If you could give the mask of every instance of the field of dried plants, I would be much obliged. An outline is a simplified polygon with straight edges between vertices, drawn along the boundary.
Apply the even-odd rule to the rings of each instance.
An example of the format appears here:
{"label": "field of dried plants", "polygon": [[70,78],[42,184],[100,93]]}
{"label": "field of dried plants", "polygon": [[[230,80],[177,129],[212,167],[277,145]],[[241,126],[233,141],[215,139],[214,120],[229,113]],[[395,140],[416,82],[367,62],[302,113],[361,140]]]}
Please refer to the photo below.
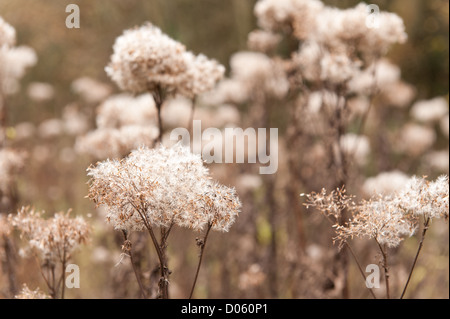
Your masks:
{"label": "field of dried plants", "polygon": [[200,299],[399,299],[449,298],[449,189],[448,0],[403,0],[371,2],[302,0],[112,0],[50,1],[0,0],[0,299],[77,299],[92,298],[125,299]]}

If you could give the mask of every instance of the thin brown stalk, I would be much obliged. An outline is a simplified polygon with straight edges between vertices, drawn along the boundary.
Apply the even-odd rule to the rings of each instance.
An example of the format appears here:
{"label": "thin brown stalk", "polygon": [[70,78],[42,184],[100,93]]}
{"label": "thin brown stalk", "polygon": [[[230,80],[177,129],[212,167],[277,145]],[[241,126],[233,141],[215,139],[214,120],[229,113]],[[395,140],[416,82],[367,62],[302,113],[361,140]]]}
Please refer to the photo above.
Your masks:
{"label": "thin brown stalk", "polygon": [[[368,281],[367,280],[367,278],[357,257],[354,251],[348,243],[346,240],[344,243],[349,250],[355,261],[361,274],[364,279],[364,282]],[[375,300],[377,298],[372,289],[366,286],[369,291]]]}
{"label": "thin brown stalk", "polygon": [[159,134],[157,140],[158,143],[161,143],[162,139],[163,131],[161,113],[162,105],[164,101],[164,99],[163,95],[164,95],[163,91],[159,86],[157,89],[152,92],[151,92],[153,96],[157,110],[157,116],[158,122]]}
{"label": "thin brown stalk", "polygon": [[160,265],[160,272],[161,276],[159,286],[160,291],[160,295],[162,299],[168,299],[168,278],[166,262],[165,255],[162,250],[163,249],[159,243],[153,231],[152,227],[148,221],[144,213],[135,205],[132,202],[131,204],[138,213],[147,229],[158,256],[158,258]]}
{"label": "thin brown stalk", "polygon": [[[8,118],[6,100],[0,89],[0,134],[3,134],[7,127],[7,120]],[[0,139],[0,148],[4,147],[6,143],[6,138],[2,139]]]}
{"label": "thin brown stalk", "polygon": [[193,293],[195,288],[199,273],[202,262],[203,257],[206,244],[208,237],[209,234],[212,227],[212,224],[210,223],[209,222],[208,227],[202,242],[200,245],[200,250],[199,261],[197,267],[195,276],[193,284],[190,292],[189,299],[192,299]]}
{"label": "thin brown stalk", "polygon": [[368,116],[374,105],[374,101],[379,92],[378,90],[378,86],[376,80],[376,67],[378,59],[374,62],[372,71],[372,76],[374,80],[373,84],[369,98],[369,104],[368,108],[361,118],[361,121],[358,127],[357,134],[357,135],[361,135],[363,133],[365,126],[367,122]]}
{"label": "thin brown stalk", "polygon": [[51,295],[53,299],[57,299],[57,291],[55,285],[56,285],[55,272],[55,267],[53,264],[51,267],[50,265],[51,282]]}
{"label": "thin brown stalk", "polygon": [[64,246],[63,258],[62,262],[61,277],[62,282],[61,293],[61,299],[64,299],[65,291],[65,284],[66,275],[65,277],[66,259],[66,250]]}
{"label": "thin brown stalk", "polygon": [[410,281],[418,259],[420,253],[422,249],[425,237],[426,234],[429,227],[430,218],[426,218],[424,223],[424,227],[422,233],[421,239],[419,243],[418,249],[415,256],[407,281],[400,297],[402,300],[404,296],[408,287]]}
{"label": "thin brown stalk", "polygon": [[41,265],[39,261],[37,256],[33,254],[34,259],[38,266],[40,272],[43,279],[46,284],[46,285],[49,290],[49,294],[52,289],[51,285],[47,277],[44,273]]}
{"label": "thin brown stalk", "polygon": [[[358,267],[359,270],[364,279],[364,282],[366,282],[367,278],[368,277],[366,277],[360,262],[351,246],[350,245],[347,241],[344,241],[344,243],[349,250]],[[374,298],[374,299],[378,299],[377,298],[372,289],[366,286],[369,291]],[[334,224],[330,217],[326,215],[324,215],[327,220],[332,224]]]}
{"label": "thin brown stalk", "polygon": [[[131,243],[128,239],[127,233],[124,231],[122,231],[124,238],[124,249],[128,252],[130,259],[131,264],[137,281],[143,298],[146,299],[147,299],[146,292],[145,294],[145,289],[142,282],[139,274],[135,264],[132,252],[132,248]],[[129,247],[126,243],[128,242],[130,246]]]}
{"label": "thin brown stalk", "polygon": [[196,95],[193,99],[192,97],[191,104],[192,102],[190,117],[188,124],[188,130],[191,135],[192,133],[193,127],[194,113],[195,115],[196,99],[197,101]]}
{"label": "thin brown stalk", "polygon": [[164,254],[151,227],[148,224],[147,228],[153,243],[157,252],[158,257],[160,264],[160,274],[161,276],[159,285],[161,298],[164,299],[168,299],[168,283],[167,268]]}
{"label": "thin brown stalk", "polygon": [[384,269],[385,274],[386,290],[386,298],[389,299],[390,299],[390,288],[389,275],[388,256],[386,252],[386,248],[385,250],[376,238],[375,239],[375,240],[379,248],[383,258],[383,262],[382,265]]}
{"label": "thin brown stalk", "polygon": [[5,235],[3,238],[4,247],[3,247],[5,252],[4,267],[5,272],[8,276],[9,285],[9,289],[11,296],[15,295],[17,291],[16,276],[14,266],[14,262],[15,258],[13,249],[13,245],[7,236]]}

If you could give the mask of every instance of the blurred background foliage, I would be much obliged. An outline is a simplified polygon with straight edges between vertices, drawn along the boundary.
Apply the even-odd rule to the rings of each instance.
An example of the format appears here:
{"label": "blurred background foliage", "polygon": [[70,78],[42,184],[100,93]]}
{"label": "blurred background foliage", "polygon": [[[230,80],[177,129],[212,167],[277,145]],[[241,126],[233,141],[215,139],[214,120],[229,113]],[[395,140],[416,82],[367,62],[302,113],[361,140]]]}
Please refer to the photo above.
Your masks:
{"label": "blurred background foliage", "polygon": [[[71,83],[77,78],[88,76],[114,86],[103,71],[109,61],[114,41],[125,29],[150,21],[194,52],[201,53],[218,60],[228,67],[229,58],[235,52],[246,49],[248,33],[256,28],[256,20],[253,14],[253,8],[256,0],[40,0],[0,0],[0,15],[17,30],[18,45],[28,45],[36,51],[39,59],[37,65],[27,71],[20,92],[8,98],[10,127],[25,121],[37,124],[46,119],[61,117],[64,107],[78,98],[71,88]],[[389,52],[389,58],[401,68],[403,79],[417,88],[417,99],[428,99],[438,96],[448,96],[449,58],[449,0],[372,0],[383,11],[395,12],[404,19],[409,39],[406,44],[396,46]],[[93,211],[93,205],[84,197],[87,193],[85,169],[90,163],[79,158],[71,168],[56,161],[50,165],[31,164],[26,169],[28,177],[40,184],[34,191],[25,177],[19,181],[23,203],[30,203],[49,212],[72,207],[76,213],[87,215]],[[448,245],[430,245],[428,255],[422,256],[422,265],[418,272],[420,276],[412,283],[415,297],[448,298]],[[208,282],[200,280],[197,293],[199,297],[238,297],[226,287],[236,285],[224,271],[237,272],[223,267],[221,260],[216,259],[204,269],[205,275],[221,278],[221,284],[209,286]],[[95,275],[82,278],[82,298],[112,297],[100,288],[109,276],[108,271],[95,271]],[[51,83],[57,92],[51,101],[43,103],[32,101],[26,93],[28,84],[35,81]],[[81,12],[81,29],[67,29],[64,23],[68,14],[64,11],[69,3],[79,4]],[[93,237],[102,238],[100,245],[116,252],[112,259],[117,263],[121,243],[115,237],[103,235],[104,229],[97,227]],[[270,241],[270,224],[262,216],[258,221],[258,240],[262,246],[267,246]],[[224,250],[234,246],[220,233],[217,237],[217,244],[212,244],[208,254],[222,256]],[[189,250],[183,258],[173,257],[174,268],[183,268],[196,262],[197,250]],[[90,249],[81,251],[78,262],[82,268],[88,266],[90,254],[100,255],[94,244]],[[429,240],[448,242],[448,225],[436,224],[436,237]],[[356,5],[359,0],[325,0],[326,4],[346,8]],[[73,140],[58,139],[52,142],[55,148],[72,147]],[[128,295],[118,289],[130,289],[115,282],[108,281],[112,292]],[[184,273],[174,271],[173,282],[192,281]],[[411,256],[416,246],[415,242],[409,241],[406,246],[405,255]],[[181,229],[174,241],[186,243],[185,234]],[[315,233],[322,221],[313,218],[311,228]],[[25,265],[20,276],[33,278]],[[421,286],[426,272],[428,281],[437,285]],[[317,236],[326,237],[328,243],[327,233],[317,232]],[[245,245],[245,238],[237,240],[239,245]],[[283,233],[279,242],[284,242],[287,235]],[[80,297],[77,291],[73,291],[71,297]],[[358,289],[358,278],[351,283]],[[34,288],[35,282],[29,281]],[[192,237],[188,242],[195,242]]]}
{"label": "blurred background foliage", "polygon": [[[114,41],[123,30],[149,21],[159,26],[163,31],[186,45],[188,49],[214,58],[227,65],[230,55],[237,51],[246,49],[247,34],[257,27],[253,11],[256,0],[119,0],[71,0],[59,1],[37,0],[0,0],[0,15],[18,31],[18,44],[25,44],[37,50],[39,61],[23,81],[23,90],[29,80],[48,82],[54,85],[57,91],[55,99],[51,105],[40,106],[39,112],[32,110],[33,104],[22,94],[18,94],[13,97],[12,123],[23,120],[31,120],[28,115],[35,114],[36,120],[59,115],[62,108],[69,101],[73,100],[70,84],[74,79],[83,76],[89,76],[109,83],[104,71],[104,66],[108,63]],[[449,60],[449,2],[445,0],[385,0],[369,2],[378,5],[382,11],[396,12],[404,19],[409,39],[406,44],[395,47],[390,53],[390,58],[401,67],[404,80],[416,86],[418,100],[448,94]],[[81,12],[81,29],[66,29],[65,22],[67,15],[64,8],[71,3],[79,4]],[[342,8],[353,6],[360,2],[356,0],[328,0],[324,3]]]}

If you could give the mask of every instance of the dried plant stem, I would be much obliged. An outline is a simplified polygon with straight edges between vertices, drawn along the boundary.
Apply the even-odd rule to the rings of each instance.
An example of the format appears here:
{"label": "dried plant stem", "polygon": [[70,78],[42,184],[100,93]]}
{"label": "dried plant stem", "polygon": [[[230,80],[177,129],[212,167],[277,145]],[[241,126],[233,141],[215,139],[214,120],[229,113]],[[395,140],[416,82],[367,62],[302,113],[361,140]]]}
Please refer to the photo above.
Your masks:
{"label": "dried plant stem", "polygon": [[374,80],[369,97],[369,105],[367,109],[362,116],[360,123],[357,130],[357,135],[361,135],[363,132],[367,122],[368,116],[374,105],[375,98],[376,98],[379,93],[378,86],[376,79],[377,73],[376,74],[377,69],[376,68],[379,58],[380,57],[377,57],[374,62],[372,68],[371,73]]}
{"label": "dried plant stem", "polygon": [[[7,127],[7,117],[8,119],[7,111],[6,100],[4,96],[0,90],[0,136],[4,134]],[[4,147],[6,143],[6,138],[0,140],[0,148]]]}
{"label": "dried plant stem", "polygon": [[269,287],[271,298],[278,298],[278,289],[279,271],[279,267],[277,257],[277,250],[276,214],[276,204],[274,196],[275,192],[275,183],[274,178],[268,176],[267,181],[267,189],[266,193],[267,199],[267,203],[269,208],[268,215],[268,221],[270,224],[270,241],[268,255],[268,269]]}
{"label": "dried plant stem", "polygon": [[[336,88],[338,98],[335,110],[330,110],[331,117],[329,118],[330,126],[334,128],[333,141],[331,145],[330,153],[332,161],[331,166],[336,168],[337,173],[336,180],[336,184],[334,188],[342,188],[347,185],[348,173],[348,165],[345,153],[340,142],[341,138],[348,130],[344,117],[344,112],[347,105],[347,101],[342,91],[342,87]],[[345,250],[342,250],[334,256],[335,273],[342,276],[343,282],[343,286],[341,290],[342,299],[348,299],[350,292],[349,293],[348,272],[348,255]],[[346,209],[343,209],[337,219],[337,223],[340,225],[344,225],[348,218],[348,213]]]}
{"label": "dried plant stem", "polygon": [[164,101],[164,94],[163,90],[159,87],[154,91],[152,91],[152,93],[156,106],[157,110],[158,126],[159,132],[157,140],[158,143],[161,143],[162,139],[163,131],[161,113],[162,105]]}
{"label": "dried plant stem", "polygon": [[386,290],[386,298],[389,299],[390,299],[390,293],[389,270],[388,259],[388,255],[386,251],[386,246],[383,250],[383,247],[375,237],[375,240],[379,248],[383,258],[383,262],[382,265],[384,269],[385,274]]}
{"label": "dried plant stem", "polygon": [[4,268],[6,275],[7,273],[9,284],[9,289],[11,296],[14,296],[17,292],[16,276],[14,267],[13,262],[15,258],[12,244],[7,235],[3,236],[3,241],[4,245],[3,246],[5,254],[4,264]]}
{"label": "dried plant stem", "polygon": [[190,116],[188,124],[188,130],[190,134],[192,134],[194,117],[196,104],[197,100],[197,98],[198,97],[194,96],[191,101],[191,103],[192,103]]}
{"label": "dried plant stem", "polygon": [[61,272],[61,286],[62,284],[61,291],[61,299],[64,299],[65,291],[65,276],[66,260],[66,249],[64,248],[62,264]]}
{"label": "dried plant stem", "polygon": [[169,297],[168,288],[169,282],[168,277],[169,279],[170,272],[168,267],[167,254],[166,256],[167,246],[167,239],[170,233],[173,224],[171,224],[168,228],[164,227],[161,228],[161,240],[159,245],[161,254],[162,256],[162,273],[163,275],[160,280],[160,284],[162,292],[162,298],[164,299],[168,299]]}
{"label": "dried plant stem", "polygon": [[[367,278],[368,277],[366,277],[360,262],[351,246],[350,245],[347,241],[342,242],[344,243],[349,250],[358,267],[359,270],[364,279],[364,282],[366,282]],[[377,298],[372,289],[366,286],[369,291],[374,298],[374,299],[378,299]],[[332,224],[334,224],[330,217],[326,215],[325,214],[326,219]]]}
{"label": "dried plant stem", "polygon": [[168,274],[166,262],[165,254],[162,250],[162,248],[158,242],[152,228],[148,225],[147,228],[149,232],[151,238],[156,250],[158,257],[160,265],[160,274],[161,276],[159,284],[159,290],[160,298],[164,299],[168,299]]}
{"label": "dried plant stem", "polygon": [[197,267],[195,276],[193,284],[190,292],[189,299],[192,299],[193,293],[195,288],[199,273],[202,262],[203,257],[206,244],[212,225],[210,222],[208,225],[208,227],[202,242],[200,244],[200,250],[199,261]]}
{"label": "dried plant stem", "polygon": [[57,299],[57,290],[55,286],[56,286],[55,277],[55,267],[56,266],[52,265],[48,267],[50,267],[51,285],[51,293],[50,293],[53,299]]}
{"label": "dried plant stem", "polygon": [[423,246],[424,241],[427,231],[429,227],[430,218],[426,218],[424,223],[424,227],[422,233],[421,239],[419,243],[418,249],[415,256],[407,281],[400,297],[402,300],[404,296],[408,287],[410,281],[417,262],[418,258]]}
{"label": "dried plant stem", "polygon": [[[166,247],[165,242],[167,238],[168,234],[162,234],[162,245],[159,243],[155,235],[152,227],[148,221],[143,211],[133,204],[132,205],[140,216],[144,224],[147,229],[158,256],[158,258],[160,265],[160,276],[161,274],[159,285],[159,297],[163,299],[168,299],[168,270],[167,263],[164,251]],[[170,226],[169,232],[171,228]]]}
{"label": "dried plant stem", "polygon": [[43,279],[46,284],[47,287],[49,291],[50,296],[51,294],[52,288],[50,283],[46,275],[45,275],[41,265],[37,256],[35,255],[33,255],[34,258],[39,268],[39,270]]}
{"label": "dried plant stem", "polygon": [[[146,299],[148,299],[147,298],[143,284],[135,264],[132,252],[132,248],[131,243],[128,239],[127,233],[124,231],[122,231],[122,232],[124,236],[125,244],[124,242],[124,247],[127,251],[130,257],[130,261],[135,275],[137,281],[143,298]],[[129,242],[130,246],[128,247],[125,242]]]}
{"label": "dried plant stem", "polygon": [[[346,240],[344,243],[349,250],[355,261],[361,274],[364,279],[364,282],[366,282],[367,278],[357,257],[354,251],[348,243]],[[366,286],[369,291],[375,300],[377,298],[372,289]]]}

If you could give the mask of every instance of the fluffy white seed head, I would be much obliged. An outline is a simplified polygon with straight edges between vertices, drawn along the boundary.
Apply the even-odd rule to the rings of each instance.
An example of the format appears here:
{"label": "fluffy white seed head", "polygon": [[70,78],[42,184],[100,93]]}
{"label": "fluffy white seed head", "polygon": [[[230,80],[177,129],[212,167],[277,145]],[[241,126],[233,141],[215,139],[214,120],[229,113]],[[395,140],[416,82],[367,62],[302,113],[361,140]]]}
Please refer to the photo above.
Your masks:
{"label": "fluffy white seed head", "polygon": [[413,156],[417,156],[422,154],[426,151],[431,148],[434,143],[436,139],[436,135],[435,131],[431,128],[426,126],[415,124],[408,123],[401,130],[397,144],[400,151],[404,152],[409,155]]}
{"label": "fluffy white seed head", "polygon": [[116,229],[131,231],[141,231],[151,226],[161,226],[168,227],[174,224],[183,227],[200,230],[210,223],[213,229],[227,231],[233,222],[240,208],[240,203],[233,189],[227,188],[211,181],[208,174],[208,169],[204,166],[200,156],[192,153],[179,143],[170,148],[160,147],[155,149],[141,148],[134,151],[127,157],[121,160],[108,160],[88,169],[88,174],[91,178],[89,198],[108,210],[107,219]]}
{"label": "fluffy white seed head", "polygon": [[410,113],[413,118],[418,121],[426,123],[432,123],[437,122],[443,118],[444,116],[448,114],[448,103],[446,99],[442,97],[438,97],[430,100],[422,100],[415,103],[412,107]]}
{"label": "fluffy white seed head", "polygon": [[225,68],[215,61],[207,59],[204,55],[195,56],[192,52],[187,52],[185,46],[166,35],[157,27],[148,23],[143,26],[125,31],[122,36],[117,38],[113,47],[114,51],[110,63],[105,70],[109,76],[121,89],[135,93],[139,93],[163,89],[167,92],[178,93],[191,97],[210,90],[214,87],[215,83],[223,77]]}
{"label": "fluffy white seed head", "polygon": [[28,207],[22,207],[16,215],[9,215],[9,218],[13,225],[20,230],[22,238],[26,239],[28,244],[28,248],[27,252],[36,254],[45,261],[53,264],[64,259],[69,259],[71,255],[79,246],[87,241],[90,233],[90,228],[86,221],[80,216],[74,218],[70,217],[71,211],[66,212],[59,212],[49,219],[44,218],[44,212],[38,211]]}
{"label": "fluffy white seed head", "polygon": [[0,91],[4,94],[8,95],[16,93],[20,89],[19,81],[25,74],[25,70],[30,67],[35,65],[37,61],[37,56],[34,50],[28,47],[23,46],[17,47],[12,47],[4,46],[0,48]]}
{"label": "fluffy white seed head", "polygon": [[15,45],[16,39],[16,32],[14,28],[10,25],[0,16],[0,48],[4,46],[8,46],[11,47]]}
{"label": "fluffy white seed head", "polygon": [[394,193],[402,189],[406,185],[409,180],[409,176],[402,172],[397,170],[393,170],[395,171],[383,172],[373,177],[368,178],[363,185],[363,192],[367,195],[372,196],[376,194],[381,194],[385,195]]}

